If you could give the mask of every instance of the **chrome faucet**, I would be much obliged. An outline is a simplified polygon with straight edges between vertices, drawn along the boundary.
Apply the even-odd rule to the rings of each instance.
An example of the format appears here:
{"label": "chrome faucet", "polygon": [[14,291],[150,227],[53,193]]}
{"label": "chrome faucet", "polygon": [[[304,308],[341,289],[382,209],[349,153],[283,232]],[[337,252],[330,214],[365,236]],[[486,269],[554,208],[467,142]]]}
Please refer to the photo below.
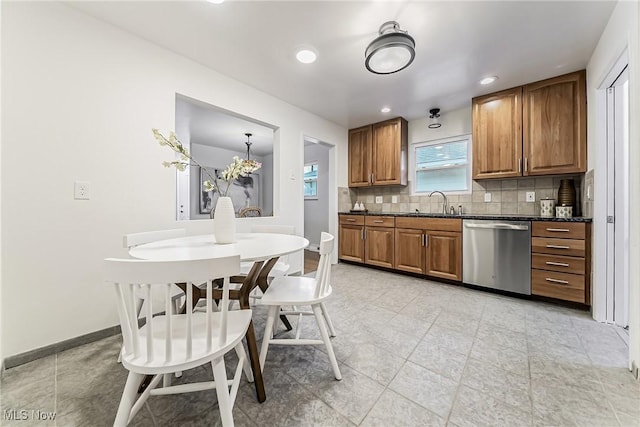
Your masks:
{"label": "chrome faucet", "polygon": [[443,198],[443,214],[446,215],[447,215],[447,208],[448,204],[446,195],[443,192],[439,191],[432,191],[429,195],[430,198],[434,193],[439,193]]}

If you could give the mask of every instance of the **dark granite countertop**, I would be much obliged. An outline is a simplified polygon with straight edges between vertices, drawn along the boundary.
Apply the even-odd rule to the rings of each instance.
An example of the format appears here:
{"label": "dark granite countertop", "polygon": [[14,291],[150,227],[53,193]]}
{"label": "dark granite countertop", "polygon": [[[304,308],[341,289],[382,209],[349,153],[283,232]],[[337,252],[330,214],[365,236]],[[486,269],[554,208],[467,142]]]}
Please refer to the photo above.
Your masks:
{"label": "dark granite countertop", "polygon": [[358,215],[381,216],[406,217],[448,218],[472,219],[491,220],[535,221],[575,222],[591,223],[593,218],[582,217],[562,218],[527,215],[507,214],[503,215],[491,214],[475,214],[449,215],[434,213],[420,213],[402,212],[398,213],[380,212],[352,212],[339,212],[339,215]]}

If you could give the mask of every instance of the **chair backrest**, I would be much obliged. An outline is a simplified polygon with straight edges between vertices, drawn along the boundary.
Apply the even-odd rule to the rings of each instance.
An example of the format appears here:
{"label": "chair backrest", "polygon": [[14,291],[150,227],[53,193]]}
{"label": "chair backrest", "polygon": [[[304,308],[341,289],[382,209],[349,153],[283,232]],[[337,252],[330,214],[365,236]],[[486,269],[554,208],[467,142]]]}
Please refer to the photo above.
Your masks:
{"label": "chair backrest", "polygon": [[238,213],[238,217],[242,218],[249,217],[261,217],[262,215],[262,211],[260,207],[246,207],[241,209]]}
{"label": "chair backrest", "polygon": [[[105,281],[113,284],[116,292],[117,304],[124,344],[124,353],[151,365],[172,361],[177,362],[187,362],[210,352],[226,342],[230,276],[237,275],[240,271],[240,257],[237,255],[224,258],[182,261],[153,261],[130,259],[104,259]],[[171,287],[175,283],[186,283],[186,291],[187,307],[193,307],[193,287],[206,283],[207,301],[205,313],[195,313],[188,309],[185,314],[176,315],[171,313],[172,302]],[[217,278],[223,278],[222,300],[219,313],[213,310],[213,280]],[[144,292],[147,303],[145,313],[146,321],[143,332],[138,320],[136,305],[137,295]],[[164,305],[165,315],[153,317],[155,303]],[[206,315],[206,328],[194,322],[194,317]]]}
{"label": "chair backrest", "polygon": [[256,225],[251,228],[252,232],[261,233],[270,233],[287,234],[291,234],[291,235],[295,234],[295,226],[285,225]]}
{"label": "chair backrest", "polygon": [[316,282],[315,297],[317,298],[325,296],[330,290],[330,281],[331,263],[330,256],[334,249],[334,243],[335,239],[333,235],[322,231],[321,235],[320,250],[320,257],[315,277]]}
{"label": "chair backrest", "polygon": [[127,234],[123,236],[123,246],[126,248],[131,248],[140,245],[161,240],[183,237],[187,234],[185,229],[170,229],[168,230],[164,230],[145,232]]}

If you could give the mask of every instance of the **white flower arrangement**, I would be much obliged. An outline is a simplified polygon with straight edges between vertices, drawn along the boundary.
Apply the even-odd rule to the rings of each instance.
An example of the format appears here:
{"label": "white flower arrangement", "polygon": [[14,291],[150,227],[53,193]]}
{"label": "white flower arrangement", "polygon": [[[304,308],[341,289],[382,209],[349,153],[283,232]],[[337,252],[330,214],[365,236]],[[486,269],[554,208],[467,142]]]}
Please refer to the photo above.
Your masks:
{"label": "white flower arrangement", "polygon": [[180,171],[186,170],[187,166],[194,165],[198,166],[211,178],[203,183],[205,190],[217,192],[224,197],[228,196],[229,189],[232,181],[241,176],[245,176],[257,170],[261,167],[261,163],[254,160],[241,159],[237,156],[233,156],[233,162],[222,172],[220,180],[225,181],[227,186],[223,190],[219,183],[219,177],[213,175],[196,161],[178,139],[175,132],[171,131],[168,139],[164,136],[156,129],[152,129],[155,138],[161,146],[167,146],[180,155],[180,159],[169,162],[164,160],[163,165],[166,167],[174,167]]}

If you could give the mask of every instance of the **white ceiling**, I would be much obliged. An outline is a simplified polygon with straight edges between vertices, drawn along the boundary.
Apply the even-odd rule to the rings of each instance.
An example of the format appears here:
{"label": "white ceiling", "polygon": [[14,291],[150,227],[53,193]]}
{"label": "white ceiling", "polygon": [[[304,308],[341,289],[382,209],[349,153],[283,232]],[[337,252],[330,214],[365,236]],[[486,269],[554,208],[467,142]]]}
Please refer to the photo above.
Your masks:
{"label": "white ceiling", "polygon": [[[219,5],[202,1],[72,2],[67,4],[281,99],[341,125],[350,128],[397,116],[412,120],[427,116],[428,108],[441,107],[444,120],[448,111],[469,105],[472,97],[585,68],[589,59],[615,5],[615,1],[379,1],[228,1]],[[395,20],[416,40],[416,59],[407,69],[391,75],[375,75],[365,70],[364,49],[376,37],[379,26],[388,20]],[[308,65],[299,63],[293,58],[298,45],[311,45],[319,52],[318,61]],[[500,79],[492,85],[482,86],[477,82],[486,75],[497,75]],[[388,106],[393,110],[387,114],[380,113],[381,106]]]}

